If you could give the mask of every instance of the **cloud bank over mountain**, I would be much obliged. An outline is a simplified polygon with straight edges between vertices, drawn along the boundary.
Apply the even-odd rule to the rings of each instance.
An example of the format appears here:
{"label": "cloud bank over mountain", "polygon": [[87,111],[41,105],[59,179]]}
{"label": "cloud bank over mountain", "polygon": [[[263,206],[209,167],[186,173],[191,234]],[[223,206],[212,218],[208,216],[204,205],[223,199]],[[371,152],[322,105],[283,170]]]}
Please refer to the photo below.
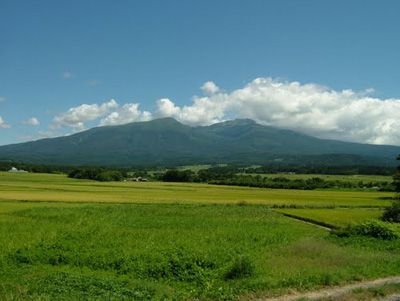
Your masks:
{"label": "cloud bank over mountain", "polygon": [[338,91],[313,83],[305,84],[268,78],[257,78],[241,88],[228,92],[221,89],[214,83],[210,81],[201,86],[204,96],[194,96],[190,105],[178,106],[170,98],[163,98],[156,101],[157,106],[155,112],[141,111],[138,103],[127,103],[121,106],[114,99],[101,104],[83,105],[69,109],[67,112],[59,114],[54,118],[53,125],[57,127],[64,126],[77,130],[85,129],[85,122],[99,119],[99,125],[114,125],[137,121],[145,121],[161,117],[172,117],[186,124],[193,125],[206,125],[232,118],[250,118],[261,124],[274,126],[298,131],[319,137],[374,144],[389,144],[400,145],[400,99],[381,99],[372,96],[373,90],[359,92],[351,90]]}

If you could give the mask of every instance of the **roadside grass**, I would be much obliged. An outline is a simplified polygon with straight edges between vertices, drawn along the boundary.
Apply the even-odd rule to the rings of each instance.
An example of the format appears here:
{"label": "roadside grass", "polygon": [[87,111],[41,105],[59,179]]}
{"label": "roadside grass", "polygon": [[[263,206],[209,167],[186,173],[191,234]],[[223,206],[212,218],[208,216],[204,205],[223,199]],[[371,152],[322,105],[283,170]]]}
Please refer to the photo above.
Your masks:
{"label": "roadside grass", "polygon": [[[389,284],[377,287],[367,288],[356,289],[349,293],[338,297],[327,298],[319,299],[322,301],[366,301],[381,300],[385,297],[388,297],[392,295],[396,295],[396,296],[400,295],[400,284]],[[395,300],[397,299],[392,299]]]}
{"label": "roadside grass", "polygon": [[86,180],[69,179],[64,175],[34,174],[20,174],[0,173],[0,201],[47,201],[70,202],[153,203],[208,204],[234,204],[238,203],[255,204],[278,207],[382,207],[390,205],[392,194],[383,192],[341,191],[329,191],[325,190],[313,191],[299,190],[267,189],[186,183],[140,182],[112,182],[103,183]]}
{"label": "roadside grass", "polygon": [[0,202],[0,282],[0,300],[124,300],[176,300],[199,299],[232,300],[242,296],[272,296],[295,290],[304,291],[359,280],[395,275],[400,267],[399,241],[383,241],[366,238],[336,238],[324,230],[302,222],[284,217],[263,205],[240,206],[236,205],[122,204],[85,204],[14,202]]}

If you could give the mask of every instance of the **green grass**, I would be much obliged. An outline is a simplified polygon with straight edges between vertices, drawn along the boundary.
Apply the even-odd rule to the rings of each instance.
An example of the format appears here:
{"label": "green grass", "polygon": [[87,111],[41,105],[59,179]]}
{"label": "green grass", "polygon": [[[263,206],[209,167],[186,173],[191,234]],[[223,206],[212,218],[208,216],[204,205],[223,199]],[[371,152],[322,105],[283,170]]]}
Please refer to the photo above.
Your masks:
{"label": "green grass", "polygon": [[64,175],[32,174],[18,174],[0,173],[0,201],[52,201],[75,202],[104,202],[127,203],[166,203],[197,204],[201,203],[210,204],[232,204],[236,203],[261,204],[269,206],[343,207],[381,207],[390,205],[391,193],[377,192],[345,191],[329,191],[325,190],[313,191],[307,191],[276,189],[266,189],[200,184],[149,182],[127,182],[103,183],[84,180],[69,179]]}
{"label": "green grass", "polygon": [[373,219],[378,219],[382,214],[382,210],[369,208],[339,208],[335,209],[277,209],[276,211],[294,216],[328,224],[337,227],[344,227],[349,225],[354,224]]}
{"label": "green grass", "polygon": [[343,295],[337,297],[325,298],[321,300],[328,301],[361,301],[380,300],[384,300],[386,296],[389,300],[397,300],[394,298],[390,298],[391,295],[399,295],[400,291],[400,284],[388,284],[376,287],[366,288],[355,289],[347,294]]}
{"label": "green grass", "polygon": [[363,237],[350,237],[340,238],[319,227],[302,221],[286,217],[280,213],[288,213],[339,226],[378,217],[382,206],[389,205],[392,194],[377,192],[279,190],[197,184],[159,183],[102,183],[91,181],[70,179],[63,175],[0,173],[0,300],[231,300],[280,295],[294,290],[303,291],[365,279],[370,279],[398,274],[400,267],[400,240],[387,241]]}
{"label": "green grass", "polygon": [[396,274],[400,266],[399,241],[389,242],[364,239],[360,240],[338,239],[324,230],[302,222],[284,217],[263,206],[144,204],[75,204],[2,202],[0,220],[0,282],[0,299],[40,300],[131,299],[143,300],[166,299],[234,299],[239,296],[255,296],[280,294],[293,289],[306,290],[357,280]]}

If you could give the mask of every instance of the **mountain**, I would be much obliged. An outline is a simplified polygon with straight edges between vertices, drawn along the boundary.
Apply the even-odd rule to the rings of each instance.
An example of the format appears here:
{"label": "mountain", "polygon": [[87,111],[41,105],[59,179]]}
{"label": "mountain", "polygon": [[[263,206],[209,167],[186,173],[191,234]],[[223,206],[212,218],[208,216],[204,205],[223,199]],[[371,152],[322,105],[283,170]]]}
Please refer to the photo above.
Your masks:
{"label": "mountain", "polygon": [[8,145],[0,147],[0,160],[13,160],[32,163],[80,165],[128,166],[137,165],[176,165],[214,163],[265,164],[272,162],[335,165],[352,165],[356,164],[371,165],[394,165],[396,156],[400,153],[400,147],[394,146],[360,144],[331,140],[320,139],[292,131],[258,124],[248,119],[241,119],[223,122],[207,126],[191,127],[180,123],[171,117],[144,122],[136,122],[123,125],[99,127],[68,136],[44,139],[30,142]]}

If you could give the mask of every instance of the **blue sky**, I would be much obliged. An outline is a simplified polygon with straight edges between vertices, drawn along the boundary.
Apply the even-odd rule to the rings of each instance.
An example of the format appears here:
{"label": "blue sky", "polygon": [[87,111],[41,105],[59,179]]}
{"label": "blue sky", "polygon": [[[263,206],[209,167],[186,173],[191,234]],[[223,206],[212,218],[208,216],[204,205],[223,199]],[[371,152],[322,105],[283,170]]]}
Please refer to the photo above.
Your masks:
{"label": "blue sky", "polygon": [[[400,34],[400,1],[343,1],[298,0],[284,1],[253,0],[151,1],[88,1],[38,1],[0,0],[0,145],[69,133],[101,124],[116,124],[167,116],[171,116],[189,124],[207,124],[231,117],[249,117],[266,124],[294,129],[320,137],[372,143],[400,144],[399,125],[395,114],[400,113]],[[211,90],[200,86],[209,81],[217,88]],[[315,118],[314,126],[309,122],[310,117]],[[110,104],[110,99],[115,99],[117,105]],[[372,128],[365,119],[371,118]],[[348,115],[350,110],[360,110]],[[351,89],[353,94],[349,95],[346,91]]]}

